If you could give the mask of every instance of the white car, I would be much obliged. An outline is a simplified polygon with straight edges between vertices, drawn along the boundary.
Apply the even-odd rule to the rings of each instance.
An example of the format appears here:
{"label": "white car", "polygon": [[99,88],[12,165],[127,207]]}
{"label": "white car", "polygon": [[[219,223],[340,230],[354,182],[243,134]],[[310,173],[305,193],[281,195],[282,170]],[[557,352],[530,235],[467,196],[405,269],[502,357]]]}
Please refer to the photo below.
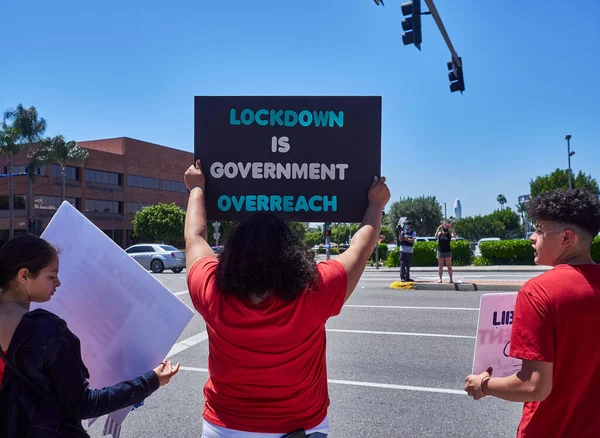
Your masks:
{"label": "white car", "polygon": [[480,244],[483,242],[496,241],[500,241],[501,239],[497,237],[491,237],[489,238],[484,238],[480,239],[477,243],[474,251],[474,255],[477,257],[481,257]]}
{"label": "white car", "polygon": [[158,244],[137,244],[126,249],[125,252],[128,254],[147,270],[150,270],[154,273],[162,273],[165,269],[169,269],[176,273],[182,272],[186,265],[186,253],[170,245]]}

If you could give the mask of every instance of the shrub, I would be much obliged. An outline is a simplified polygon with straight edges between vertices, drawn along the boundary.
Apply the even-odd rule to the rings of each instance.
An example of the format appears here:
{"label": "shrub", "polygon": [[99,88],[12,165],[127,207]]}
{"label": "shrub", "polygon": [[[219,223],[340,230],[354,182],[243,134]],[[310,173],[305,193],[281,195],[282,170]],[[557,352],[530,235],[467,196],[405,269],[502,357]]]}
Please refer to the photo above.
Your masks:
{"label": "shrub", "polygon": [[384,264],[385,264],[386,267],[398,267],[399,265],[399,249],[398,247],[389,252],[389,253],[387,258]]}
{"label": "shrub", "polygon": [[[330,255],[339,255],[340,253],[338,247],[331,247],[330,250]],[[321,247],[317,250],[317,254],[320,254],[325,255],[326,253],[326,249],[325,247]]]}
{"label": "shrub", "polygon": [[451,242],[451,247],[453,255],[452,266],[466,266],[470,265],[471,261],[471,246],[469,240],[456,240]]}
{"label": "shrub", "polygon": [[[388,248],[387,244],[383,243],[378,243],[379,253],[379,259],[380,263],[385,261],[387,259],[388,255]],[[375,252],[374,250],[369,259],[369,260],[374,262],[375,260]]]}
{"label": "shrub", "polygon": [[437,266],[438,264],[436,253],[438,243],[434,241],[430,241],[426,242],[416,242],[413,248],[413,266],[418,267]]}
{"label": "shrub", "polygon": [[534,251],[529,240],[504,240],[502,241],[494,241],[482,242],[480,245],[481,255],[490,261],[494,265],[534,265]]}
{"label": "shrub", "polygon": [[475,266],[488,266],[492,265],[491,261],[485,257],[481,256],[477,257],[473,257],[472,260],[472,265]]}
{"label": "shrub", "polygon": [[591,254],[593,259],[596,263],[600,263],[600,236],[597,236],[594,240],[592,244],[591,250]]}
{"label": "shrub", "polygon": [[[414,244],[413,263],[414,267],[438,266],[437,255],[437,248],[438,244],[434,241],[428,242],[418,242]],[[452,262],[453,266],[465,266],[470,264],[471,260],[470,243],[464,240],[451,241],[451,246],[453,254],[453,258]],[[399,267],[399,247],[389,253],[385,265],[388,267]]]}

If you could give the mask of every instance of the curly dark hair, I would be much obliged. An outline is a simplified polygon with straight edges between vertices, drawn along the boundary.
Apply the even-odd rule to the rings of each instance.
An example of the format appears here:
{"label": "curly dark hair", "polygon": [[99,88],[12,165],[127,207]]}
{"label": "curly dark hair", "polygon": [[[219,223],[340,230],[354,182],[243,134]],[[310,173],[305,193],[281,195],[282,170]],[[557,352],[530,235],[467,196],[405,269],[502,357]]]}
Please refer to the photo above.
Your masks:
{"label": "curly dark hair", "polygon": [[545,220],[575,226],[586,232],[592,238],[600,232],[600,202],[598,194],[586,190],[576,189],[561,189],[541,194],[534,197],[529,203],[527,210],[529,216],[533,221]]}
{"label": "curly dark hair", "polygon": [[224,246],[224,252],[220,255],[216,278],[217,286],[222,293],[242,298],[254,294],[258,295],[269,292],[286,300],[292,300],[305,291],[316,288],[318,279],[313,252],[305,246],[283,221],[270,214],[258,213],[238,225],[229,236]]}

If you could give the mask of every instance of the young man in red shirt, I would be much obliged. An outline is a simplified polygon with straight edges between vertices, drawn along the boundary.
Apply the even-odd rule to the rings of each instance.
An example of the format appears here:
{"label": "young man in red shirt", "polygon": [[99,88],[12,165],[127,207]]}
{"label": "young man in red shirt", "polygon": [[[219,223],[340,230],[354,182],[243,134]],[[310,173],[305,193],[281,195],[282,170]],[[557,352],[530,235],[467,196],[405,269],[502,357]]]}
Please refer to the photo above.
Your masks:
{"label": "young man in red shirt", "polygon": [[553,269],[527,282],[518,293],[510,345],[510,356],[522,360],[522,370],[515,375],[504,378],[491,377],[492,369],[480,375],[468,375],[465,389],[476,401],[487,395],[517,402],[524,402],[524,410],[517,434],[517,438],[548,438],[557,437],[600,438],[600,404],[597,397],[600,392],[600,265],[596,265],[591,256],[591,244],[600,231],[600,201],[596,193],[575,189],[555,191],[537,196],[530,201],[528,212],[531,219],[536,221],[536,230],[531,239],[535,253],[535,264],[553,266]]}

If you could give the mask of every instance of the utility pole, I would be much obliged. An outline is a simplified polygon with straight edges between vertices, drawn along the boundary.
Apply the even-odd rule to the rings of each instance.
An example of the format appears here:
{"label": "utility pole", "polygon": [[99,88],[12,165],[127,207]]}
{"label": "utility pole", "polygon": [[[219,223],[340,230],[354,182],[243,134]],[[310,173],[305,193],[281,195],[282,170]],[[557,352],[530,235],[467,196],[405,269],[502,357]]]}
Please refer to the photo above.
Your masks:
{"label": "utility pole", "polygon": [[331,223],[327,222],[324,225],[325,244],[326,246],[326,260],[330,260],[331,255],[330,248],[331,242],[330,244],[331,231],[330,227]]}
{"label": "utility pole", "polygon": [[576,152],[571,152],[570,147],[570,140],[572,136],[569,134],[570,135],[566,135],[565,139],[567,140],[568,150],[568,179],[569,189],[572,189],[572,179],[571,162],[571,158],[575,153]]}

